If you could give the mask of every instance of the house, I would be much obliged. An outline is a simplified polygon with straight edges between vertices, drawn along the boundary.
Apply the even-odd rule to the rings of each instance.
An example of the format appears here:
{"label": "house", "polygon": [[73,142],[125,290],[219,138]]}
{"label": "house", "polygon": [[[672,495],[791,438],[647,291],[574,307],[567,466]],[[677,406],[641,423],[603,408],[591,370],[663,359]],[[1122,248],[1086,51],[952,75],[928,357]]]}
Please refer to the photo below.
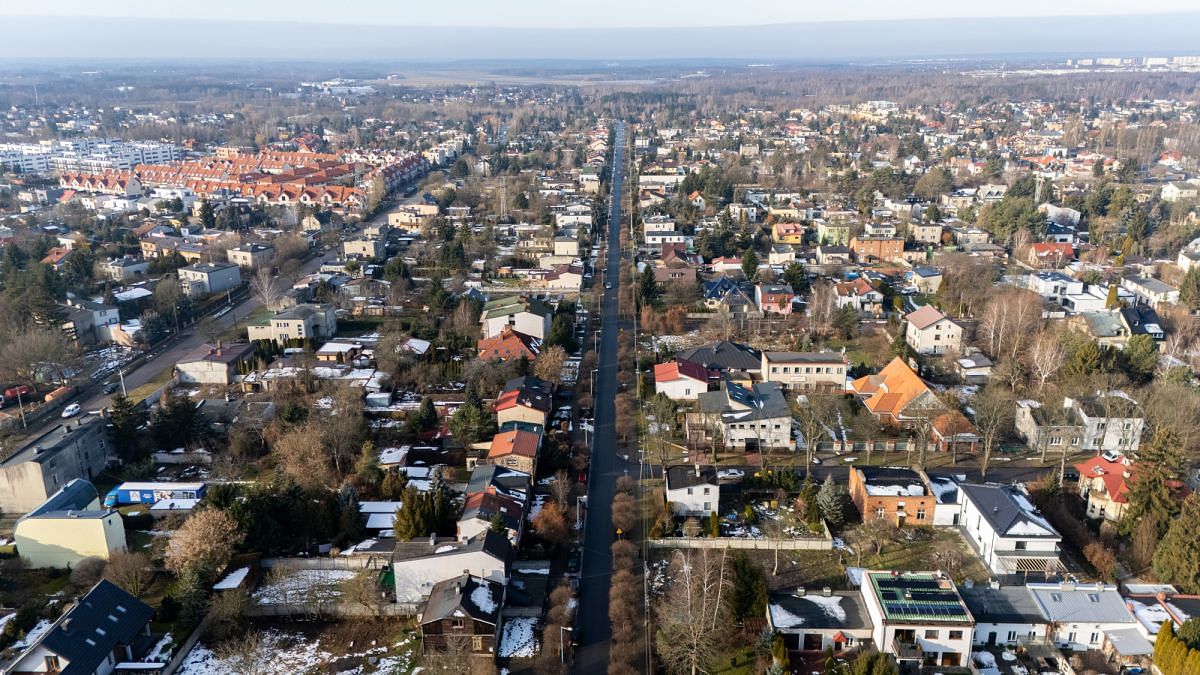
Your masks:
{"label": "house", "polygon": [[909,283],[921,293],[928,294],[935,294],[940,287],[943,279],[943,275],[940,269],[924,266],[917,266],[910,273],[906,274]]}
{"label": "house", "polygon": [[1120,283],[1122,287],[1132,292],[1137,299],[1137,303],[1157,307],[1163,304],[1171,305],[1179,303],[1179,290],[1157,279],[1142,277],[1132,276],[1123,278]]}
{"label": "house", "polygon": [[1035,269],[1060,269],[1074,258],[1074,249],[1071,243],[1045,242],[1038,242],[1030,245],[1026,257],[1026,262]]}
{"label": "house", "polygon": [[457,523],[457,537],[464,543],[488,530],[493,528],[496,522],[502,523],[509,541],[515,546],[519,545],[523,533],[526,517],[524,501],[501,493],[491,489],[485,489],[477,492],[468,492],[465,496],[463,508]]}
{"label": "house", "polygon": [[966,356],[961,357],[955,360],[955,372],[965,383],[977,385],[984,384],[989,380],[992,374],[993,362],[980,352]]}
{"label": "house", "polygon": [[963,328],[931,305],[925,305],[905,316],[906,322],[905,341],[917,354],[928,355],[943,354],[950,351],[959,352],[962,346]]}
{"label": "house", "polygon": [[1138,403],[1121,392],[1110,392],[1088,397],[1064,398],[1062,408],[1058,409],[1042,406],[1034,401],[1018,401],[1014,423],[1017,433],[1031,447],[1040,448],[1044,445],[1049,448],[1066,447],[1090,452],[1133,453],[1139,447],[1145,420],[1136,412]]}
{"label": "house", "polygon": [[1084,499],[1087,505],[1086,512],[1089,518],[1106,520],[1117,522],[1122,519],[1127,504],[1131,478],[1135,468],[1133,461],[1128,457],[1122,454],[1107,452],[1091,458],[1085,462],[1074,465],[1079,475],[1078,486],[1080,497]]}
{"label": "house", "polygon": [[1131,336],[1128,326],[1126,326],[1119,310],[1085,311],[1068,318],[1067,324],[1068,328],[1076,332],[1086,335],[1103,347],[1109,347],[1117,349],[1123,349]]}
{"label": "house", "polygon": [[863,401],[865,407],[882,423],[898,426],[907,427],[936,413],[940,414],[945,408],[926,384],[906,362],[897,356],[877,374],[865,376],[852,381],[851,388]]}
{"label": "house", "polygon": [[839,309],[847,306],[852,307],[862,314],[878,317],[883,315],[884,311],[883,305],[884,297],[882,293],[874,288],[870,282],[863,277],[859,276],[852,280],[835,284],[834,291],[837,305]]}
{"label": "house", "polygon": [[930,438],[935,448],[943,452],[962,453],[975,453],[978,449],[979,440],[978,430],[963,413],[956,410],[951,410],[935,416],[930,426]]}
{"label": "house", "polygon": [[668,363],[658,364],[654,366],[655,393],[663,394],[674,400],[696,400],[701,393],[707,392],[710,373],[702,366],[693,362],[677,359]]}
{"label": "house", "polygon": [[1061,536],[1031,503],[1027,494],[1011,486],[962,484],[959,488],[963,495],[959,521],[960,532],[992,572],[999,574],[1051,574],[1063,569],[1059,560]]}
{"label": "house", "polygon": [[248,336],[251,341],[260,340],[274,341],[283,344],[290,340],[306,340],[312,338],[332,338],[337,332],[336,308],[330,304],[319,304],[303,303],[279,312],[265,322],[248,326]]}
{"label": "house", "polygon": [[73,479],[41,505],[18,520],[15,527],[14,536],[18,555],[32,568],[71,568],[87,557],[108,558],[111,551],[123,551],[126,547],[125,531],[121,515],[117,510],[102,507],[96,488],[87,480]]}
{"label": "house", "polygon": [[764,313],[772,313],[784,315],[791,315],[795,296],[790,285],[782,284],[758,284],[755,288],[755,300],[759,310]]}
{"label": "house", "polygon": [[428,597],[421,607],[419,619],[422,651],[427,654],[467,651],[472,657],[487,657],[489,665],[496,650],[501,620],[501,609],[505,603],[506,587],[504,583],[466,573],[439,582],[431,588]]}
{"label": "house", "polygon": [[782,389],[774,382],[757,383],[747,387],[727,379],[720,390],[701,393],[698,398],[698,412],[686,414],[686,430],[688,442],[713,443],[719,442],[726,448],[754,452],[764,449],[794,449],[791,410]]}
{"label": "house", "polygon": [[877,649],[894,657],[904,673],[924,667],[966,667],[970,657],[975,621],[952,580],[941,572],[865,571],[863,575],[861,591],[872,628],[872,639]]}
{"label": "house", "polygon": [[332,363],[351,364],[363,356],[364,347],[361,343],[337,340],[333,340],[324,343],[316,351],[314,355],[317,361]]}
{"label": "house", "polygon": [[772,246],[768,254],[768,264],[774,266],[786,266],[796,261],[796,249],[789,245],[779,244]]}
{"label": "house", "polygon": [[851,256],[851,250],[846,245],[822,244],[816,248],[816,258],[819,265],[828,266],[849,265]]}
{"label": "house", "polygon": [[904,239],[892,237],[856,237],[851,239],[849,246],[856,260],[860,262],[889,262],[903,258],[904,244]]}
{"label": "house", "polygon": [[820,391],[840,393],[846,391],[846,378],[849,366],[844,354],[832,351],[812,352],[775,352],[763,351],[762,356],[760,379],[765,382],[775,382],[788,391]]}
{"label": "house", "polygon": [[120,664],[139,663],[156,642],[151,638],[150,621],[154,614],[153,609],[108,580],[101,580],[64,613],[5,670],[5,674],[54,673],[65,675],[105,675],[121,669]]}
{"label": "house", "polygon": [[772,229],[772,240],[778,244],[787,244],[792,245],[804,243],[805,229],[803,223],[793,222],[776,222]]}
{"label": "house", "polygon": [[961,474],[942,475],[942,474],[923,473],[927,483],[936,500],[934,511],[933,526],[938,527],[956,527],[959,523],[961,507],[961,493],[959,489],[959,483],[966,477]]}
{"label": "house", "polygon": [[483,338],[477,341],[478,357],[483,360],[496,360],[505,361],[523,358],[534,360],[540,352],[542,344],[541,340],[517,331],[505,325],[497,336]]}
{"label": "house", "polygon": [[453,538],[430,537],[397,542],[394,549],[392,567],[395,579],[396,602],[407,604],[415,604],[428,597],[437,583],[464,573],[503,584],[507,578],[509,565],[512,555],[512,547],[507,537],[489,530],[465,543]]}
{"label": "house", "polygon": [[251,363],[255,357],[256,351],[253,344],[233,344],[225,345],[218,341],[216,345],[202,344],[175,363],[176,375],[181,383],[227,385],[234,383],[239,375],[239,366]]}
{"label": "house", "polygon": [[864,522],[883,518],[900,527],[907,524],[928,526],[933,524],[936,504],[936,499],[922,475],[912,469],[896,467],[867,467],[851,466],[849,478],[849,492],[851,500],[861,513]]}
{"label": "house", "polygon": [[1058,647],[1075,651],[1097,650],[1102,647],[1106,632],[1135,627],[1136,620],[1115,586],[1101,583],[1081,584],[1067,580],[1055,583],[1031,583],[1027,585],[1050,628],[1050,638]]}
{"label": "house", "polygon": [[254,270],[269,265],[275,256],[275,248],[268,244],[250,243],[228,249],[227,254],[228,262],[232,263],[243,269]]}
{"label": "house", "polygon": [[1169,203],[1173,203],[1181,200],[1196,199],[1200,194],[1200,188],[1195,184],[1183,182],[1175,181],[1167,184],[1162,188],[1160,193],[1162,200]]}
{"label": "house", "polygon": [[1084,292],[1084,283],[1057,271],[1044,271],[1023,277],[1026,287],[1037,293],[1045,300],[1058,305],[1062,305],[1065,298],[1071,295],[1078,295]]}
{"label": "house", "polygon": [[537,456],[541,441],[541,433],[520,428],[495,434],[488,448],[485,458],[480,463],[493,464],[535,475]]}
{"label": "house", "polygon": [[768,627],[782,636],[789,651],[816,654],[829,650],[835,654],[848,651],[870,641],[872,628],[860,591],[832,591],[827,588],[819,592],[799,588],[789,591],[776,591],[769,594],[767,609]]}
{"label": "house", "polygon": [[484,338],[498,337],[506,326],[515,331],[534,338],[540,341],[545,339],[549,332],[554,311],[541,300],[516,296],[511,296],[486,302],[482,310],[480,319]]}
{"label": "house", "polygon": [[61,269],[67,262],[70,257],[73,253],[72,249],[64,247],[51,247],[45,257],[40,260],[41,265],[48,265],[57,270]]}
{"label": "house", "polygon": [[359,238],[345,240],[342,245],[343,250],[343,254],[347,259],[360,260],[375,260],[383,258],[385,253],[385,249],[383,241],[377,237],[361,237]]}
{"label": "house", "polygon": [[739,381],[749,381],[752,375],[759,374],[761,367],[761,352],[746,345],[726,340],[679,351],[676,355],[676,359],[698,364],[708,371],[715,371],[724,376]]}
{"label": "house", "polygon": [[545,426],[552,407],[551,395],[530,389],[520,388],[502,392],[494,404],[497,420],[497,425],[502,427],[509,422],[520,422]]}
{"label": "house", "polygon": [[908,232],[914,241],[925,244],[937,245],[942,242],[943,226],[939,223],[912,222],[908,226]]}
{"label": "house", "polygon": [[177,270],[180,283],[189,297],[199,297],[222,293],[238,287],[241,283],[240,269],[237,265],[228,263],[200,263],[183,267]]}
{"label": "house", "polygon": [[715,469],[712,465],[695,465],[676,465],[666,467],[665,475],[666,487],[666,499],[678,517],[706,517],[720,509],[720,490]]}
{"label": "house", "polygon": [[1129,307],[1122,307],[1118,310],[1121,320],[1131,337],[1144,334],[1149,336],[1157,342],[1165,341],[1166,333],[1156,311],[1145,305],[1137,305]]}
{"label": "house", "polygon": [[850,226],[848,222],[842,221],[827,221],[823,219],[817,221],[817,240],[819,244],[823,246],[827,245],[844,246],[848,245],[850,238]]}
{"label": "house", "polygon": [[143,279],[148,273],[149,262],[128,256],[112,259],[102,263],[102,273],[107,279],[120,283],[124,283]]}
{"label": "house", "polygon": [[98,416],[87,415],[67,420],[27,442],[0,463],[0,511],[10,514],[22,514],[38,508],[70,481],[81,478],[91,480],[105,469],[108,459],[107,435],[104,429],[104,420]]}
{"label": "house", "polygon": [[762,315],[757,303],[743,285],[736,282],[727,277],[721,277],[715,280],[703,283],[702,296],[706,307],[727,313],[732,316],[758,317]]}
{"label": "house", "polygon": [[1027,644],[1039,643],[1045,640],[1049,626],[1030,592],[1024,585],[1014,586],[1003,586],[994,581],[985,585],[976,585],[959,589],[964,601],[976,622],[973,633],[972,643],[977,646],[996,647],[1014,647],[1021,643]]}

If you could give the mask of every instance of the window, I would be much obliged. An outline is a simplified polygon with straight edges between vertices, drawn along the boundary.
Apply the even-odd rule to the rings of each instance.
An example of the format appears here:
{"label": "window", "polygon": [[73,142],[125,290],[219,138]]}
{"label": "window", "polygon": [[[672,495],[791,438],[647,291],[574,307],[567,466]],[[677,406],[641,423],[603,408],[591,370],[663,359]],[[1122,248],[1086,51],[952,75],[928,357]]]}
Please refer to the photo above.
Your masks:
{"label": "window", "polygon": [[1016,541],[1015,544],[1015,550],[1023,551],[1027,549],[1027,542],[1023,541]]}
{"label": "window", "polygon": [[962,639],[963,635],[963,631],[959,630],[950,630],[949,633],[949,640],[955,640]]}
{"label": "window", "polygon": [[1088,593],[1087,596],[1088,600],[1093,603],[1100,603],[1100,595],[1093,593]]}
{"label": "window", "polygon": [[451,619],[451,628],[455,630],[460,630],[464,629],[465,625],[465,621],[461,619]]}
{"label": "window", "polygon": [[1100,640],[1100,634],[1096,632],[1092,632],[1090,636],[1089,644],[1097,644]]}
{"label": "window", "polygon": [[1077,634],[1074,632],[1069,632],[1067,636],[1067,638],[1066,642],[1071,643],[1075,643]]}
{"label": "window", "polygon": [[931,630],[925,630],[924,634],[924,638],[930,640],[935,640],[939,638],[939,631],[930,629]]}
{"label": "window", "polygon": [[1016,631],[1009,631],[1007,635],[1007,642],[1015,642],[1016,640]]}
{"label": "window", "polygon": [[884,517],[885,513],[885,509],[881,506],[882,507],[877,507],[875,511],[875,517],[880,518]]}
{"label": "window", "polygon": [[709,487],[705,487],[703,490],[703,494],[705,495],[709,495],[710,493],[710,489]]}
{"label": "window", "polygon": [[1051,593],[1050,597],[1053,602],[1062,602],[1062,598],[1061,594],[1057,593]]}
{"label": "window", "polygon": [[704,502],[703,505],[703,510],[707,512],[711,512],[712,510],[711,502]]}
{"label": "window", "polygon": [[926,517],[926,510],[923,508],[919,508],[916,513],[916,520],[924,520]]}
{"label": "window", "polygon": [[688,489],[687,487],[687,493],[688,495],[692,495],[693,493],[693,488],[689,487]]}

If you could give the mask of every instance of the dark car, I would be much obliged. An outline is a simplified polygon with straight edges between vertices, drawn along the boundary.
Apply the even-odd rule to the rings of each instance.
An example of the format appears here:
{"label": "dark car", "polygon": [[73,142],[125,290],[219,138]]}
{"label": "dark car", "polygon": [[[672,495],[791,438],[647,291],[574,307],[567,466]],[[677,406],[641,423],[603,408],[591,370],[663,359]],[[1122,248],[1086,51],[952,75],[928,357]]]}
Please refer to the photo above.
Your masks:
{"label": "dark car", "polygon": [[574,550],[569,556],[567,560],[566,569],[568,574],[578,574],[580,567],[580,550]]}
{"label": "dark car", "polygon": [[1079,480],[1080,476],[1077,470],[1068,466],[1063,473],[1063,478],[1064,482],[1067,481],[1076,482]]}
{"label": "dark car", "polygon": [[110,382],[104,385],[103,392],[105,394],[111,394],[117,390],[119,386],[117,382]]}

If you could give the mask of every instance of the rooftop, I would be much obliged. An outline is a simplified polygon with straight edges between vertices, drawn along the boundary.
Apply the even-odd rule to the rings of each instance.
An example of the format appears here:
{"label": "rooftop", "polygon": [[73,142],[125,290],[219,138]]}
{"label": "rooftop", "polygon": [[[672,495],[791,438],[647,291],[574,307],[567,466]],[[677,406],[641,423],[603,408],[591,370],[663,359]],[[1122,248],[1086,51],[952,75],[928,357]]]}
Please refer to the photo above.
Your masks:
{"label": "rooftop", "polygon": [[940,573],[877,571],[864,572],[864,588],[871,591],[882,608],[885,619],[892,622],[925,623],[974,624],[973,618],[952,581]]}

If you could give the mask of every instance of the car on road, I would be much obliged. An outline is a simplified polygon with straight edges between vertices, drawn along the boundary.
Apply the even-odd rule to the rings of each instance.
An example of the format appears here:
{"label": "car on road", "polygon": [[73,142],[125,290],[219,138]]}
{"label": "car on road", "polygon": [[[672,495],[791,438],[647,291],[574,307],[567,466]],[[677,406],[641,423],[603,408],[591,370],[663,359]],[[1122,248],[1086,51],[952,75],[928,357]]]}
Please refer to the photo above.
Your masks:
{"label": "car on road", "polygon": [[612,283],[610,282],[606,282],[605,285],[605,289],[611,289],[612,287]]}
{"label": "car on road", "polygon": [[1078,482],[1080,478],[1079,472],[1075,469],[1071,467],[1066,467],[1063,473],[1063,480],[1065,481]]}
{"label": "car on road", "polygon": [[64,408],[61,414],[61,418],[69,418],[74,416],[78,414],[81,410],[81,406],[77,403],[72,403]]}
{"label": "car on road", "polygon": [[119,386],[117,382],[110,382],[105,384],[103,391],[104,394],[112,394],[117,390]]}
{"label": "car on road", "polygon": [[819,465],[822,464],[822,460],[818,457],[814,455],[811,459],[811,463],[815,465]]}
{"label": "car on road", "polygon": [[717,476],[718,480],[735,481],[741,481],[744,477],[744,472],[739,469],[722,469],[717,472]]}
{"label": "car on road", "polygon": [[567,574],[578,574],[580,569],[580,551],[577,549],[572,551],[567,560],[566,567]]}

